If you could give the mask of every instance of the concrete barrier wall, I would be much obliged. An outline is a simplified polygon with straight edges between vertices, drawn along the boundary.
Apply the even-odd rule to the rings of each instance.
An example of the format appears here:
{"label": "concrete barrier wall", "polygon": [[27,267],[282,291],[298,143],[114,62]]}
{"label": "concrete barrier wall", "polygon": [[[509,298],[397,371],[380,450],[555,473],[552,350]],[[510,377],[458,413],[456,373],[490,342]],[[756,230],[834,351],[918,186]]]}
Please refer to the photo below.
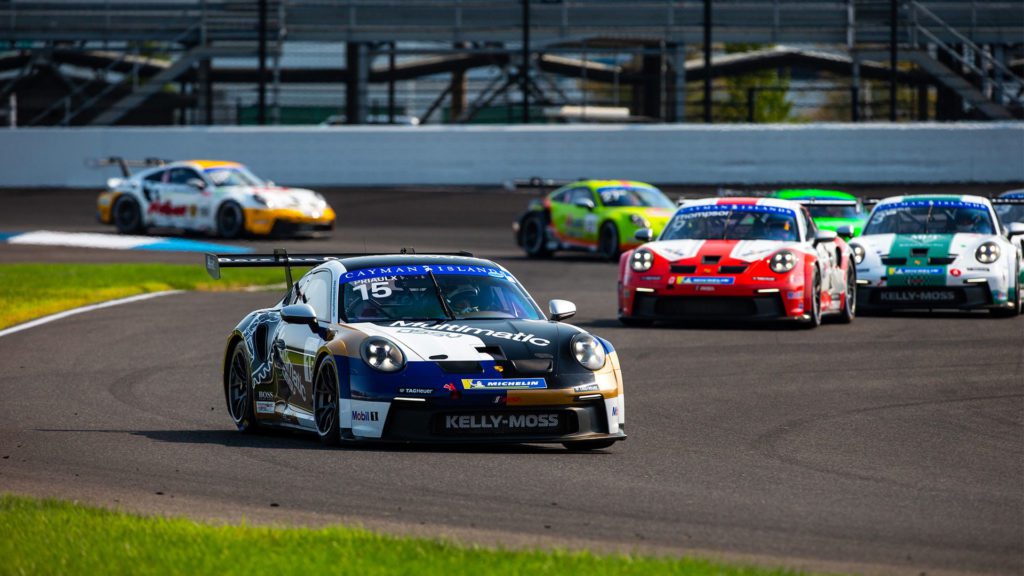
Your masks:
{"label": "concrete barrier wall", "polygon": [[0,130],[0,187],[60,186],[97,187],[117,170],[89,168],[86,160],[104,156],[231,159],[247,163],[258,173],[281,183],[300,185],[492,185],[510,179],[536,175],[555,178],[602,177],[640,180],[663,184],[707,184],[848,183],[855,184],[1024,182],[1024,123],[744,125],[558,126],[289,127],[104,128]]}

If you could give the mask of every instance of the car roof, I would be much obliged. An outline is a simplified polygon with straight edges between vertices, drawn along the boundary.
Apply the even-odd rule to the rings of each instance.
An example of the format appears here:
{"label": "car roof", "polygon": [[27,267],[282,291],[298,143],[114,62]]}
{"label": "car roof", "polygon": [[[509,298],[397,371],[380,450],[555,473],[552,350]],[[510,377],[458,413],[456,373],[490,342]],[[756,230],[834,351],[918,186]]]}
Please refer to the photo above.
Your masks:
{"label": "car roof", "polygon": [[607,180],[589,179],[587,180],[580,180],[572,183],[568,186],[586,186],[593,190],[609,187],[647,188],[654,189],[658,189],[650,184],[638,181],[624,180]]}
{"label": "car roof", "polygon": [[999,198],[1006,198],[1013,199],[1024,198],[1024,189],[1015,189],[1017,190],[1012,190],[1004,192],[1005,193],[1000,194]]}
{"label": "car roof", "polygon": [[243,167],[243,164],[234,161],[214,160],[184,160],[173,164],[189,164],[198,167],[203,170],[215,168],[238,168]]}
{"label": "car roof", "polygon": [[794,201],[785,199],[770,197],[714,197],[694,200],[689,200],[680,209],[689,209],[699,206],[709,206],[718,205],[722,206],[735,205],[748,205],[769,206],[788,209],[799,213],[803,206]]}
{"label": "car roof", "polygon": [[989,199],[981,196],[973,195],[943,194],[921,194],[917,195],[906,195],[889,197],[881,200],[877,205],[881,206],[911,201],[925,201],[968,202],[982,204],[987,206],[990,205]]}
{"label": "car roof", "polygon": [[393,254],[389,255],[373,255],[345,257],[337,260],[349,271],[362,269],[395,266],[435,265],[470,266],[487,267],[503,269],[500,265],[490,260],[468,256],[452,255],[412,254]]}
{"label": "car roof", "polygon": [[804,199],[830,199],[857,200],[854,195],[844,192],[835,190],[815,189],[787,189],[779,190],[774,193],[774,197],[793,200]]}

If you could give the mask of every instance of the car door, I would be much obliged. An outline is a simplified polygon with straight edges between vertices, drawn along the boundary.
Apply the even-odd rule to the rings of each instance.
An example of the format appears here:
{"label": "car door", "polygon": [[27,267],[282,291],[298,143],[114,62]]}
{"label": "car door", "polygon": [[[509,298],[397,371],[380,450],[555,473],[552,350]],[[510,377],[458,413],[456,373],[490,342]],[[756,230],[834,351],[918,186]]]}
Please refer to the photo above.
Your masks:
{"label": "car door", "polygon": [[326,269],[304,276],[296,285],[289,302],[308,304],[315,310],[318,321],[318,328],[300,324],[283,323],[274,344],[275,371],[278,378],[277,392],[279,397],[287,402],[290,409],[286,414],[291,414],[300,425],[313,427],[312,412],[312,392],[316,355],[322,344],[324,331],[334,318],[334,303],[336,299],[331,273]]}
{"label": "car door", "polygon": [[553,202],[552,216],[557,228],[563,236],[577,244],[592,244],[596,242],[597,234],[597,218],[593,208],[589,209],[580,204],[589,201],[591,206],[596,206],[593,194],[588,187],[574,187],[564,196],[565,202],[559,203],[557,211]]}
{"label": "car door", "polygon": [[[817,255],[822,284],[822,290],[831,296],[831,301],[838,305],[840,294],[845,287],[844,279],[840,277],[842,273],[839,260],[838,247],[835,242],[823,242],[815,245],[814,239],[819,230],[807,210],[804,206],[802,212],[806,231],[805,240],[811,244]],[[823,309],[829,300],[823,298]]]}
{"label": "car door", "polygon": [[208,205],[210,197],[208,189],[209,184],[199,172],[190,167],[174,167],[169,170],[167,181],[161,191],[163,202],[161,209],[168,221],[167,225],[190,230],[200,229],[201,214],[208,210]]}

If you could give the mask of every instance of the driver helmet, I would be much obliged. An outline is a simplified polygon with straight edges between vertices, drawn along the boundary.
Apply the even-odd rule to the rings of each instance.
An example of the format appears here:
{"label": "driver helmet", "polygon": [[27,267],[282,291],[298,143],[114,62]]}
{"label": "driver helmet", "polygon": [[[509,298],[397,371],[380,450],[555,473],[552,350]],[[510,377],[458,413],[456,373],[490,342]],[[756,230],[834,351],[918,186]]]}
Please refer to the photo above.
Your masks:
{"label": "driver helmet", "polygon": [[449,288],[446,298],[453,312],[457,314],[464,314],[479,311],[479,304],[478,299],[480,292],[478,287],[472,284],[459,284]]}

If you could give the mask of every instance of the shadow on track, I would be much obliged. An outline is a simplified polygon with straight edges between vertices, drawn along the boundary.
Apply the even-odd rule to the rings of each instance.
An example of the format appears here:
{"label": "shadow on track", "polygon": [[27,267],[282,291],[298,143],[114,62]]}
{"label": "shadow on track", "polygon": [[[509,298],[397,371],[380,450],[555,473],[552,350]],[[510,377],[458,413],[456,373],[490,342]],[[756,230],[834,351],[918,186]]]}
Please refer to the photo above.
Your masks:
{"label": "shadow on track", "polygon": [[609,449],[589,451],[570,451],[559,445],[517,444],[417,444],[386,442],[358,442],[344,443],[338,448],[322,447],[312,433],[295,430],[279,429],[262,429],[252,434],[242,434],[233,430],[134,430],[112,429],[49,429],[35,429],[39,432],[119,434],[144,437],[156,441],[178,444],[208,444],[239,448],[348,450],[368,452],[451,453],[478,454],[482,453],[499,454],[556,454],[564,457],[568,455],[609,455]]}

